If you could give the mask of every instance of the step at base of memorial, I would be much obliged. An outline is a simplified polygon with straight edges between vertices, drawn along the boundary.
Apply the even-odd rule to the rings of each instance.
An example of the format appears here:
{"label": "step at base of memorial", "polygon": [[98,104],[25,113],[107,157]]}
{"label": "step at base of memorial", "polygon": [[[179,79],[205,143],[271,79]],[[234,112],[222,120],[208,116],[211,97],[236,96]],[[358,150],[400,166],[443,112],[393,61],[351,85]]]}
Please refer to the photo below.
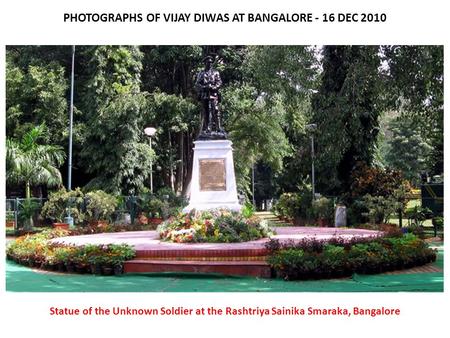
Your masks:
{"label": "step at base of memorial", "polygon": [[124,273],[210,273],[214,273],[237,276],[248,276],[264,278],[270,278],[271,274],[270,266],[264,261],[258,260],[229,260],[225,261],[211,260],[164,260],[160,259],[156,260],[148,259],[134,259],[125,263],[124,268]]}

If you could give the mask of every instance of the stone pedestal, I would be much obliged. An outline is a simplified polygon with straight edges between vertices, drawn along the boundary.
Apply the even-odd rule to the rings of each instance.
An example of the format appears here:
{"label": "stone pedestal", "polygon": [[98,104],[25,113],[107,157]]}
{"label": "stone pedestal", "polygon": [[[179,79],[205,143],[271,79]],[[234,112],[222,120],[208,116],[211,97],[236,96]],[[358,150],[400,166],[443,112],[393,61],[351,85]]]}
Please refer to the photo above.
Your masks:
{"label": "stone pedestal", "polygon": [[205,210],[219,208],[225,208],[238,211],[242,208],[238,201],[232,150],[232,142],[228,140],[205,140],[203,141],[195,141],[194,152],[192,177],[191,181],[189,205],[182,210],[188,212],[193,209],[200,210]]}

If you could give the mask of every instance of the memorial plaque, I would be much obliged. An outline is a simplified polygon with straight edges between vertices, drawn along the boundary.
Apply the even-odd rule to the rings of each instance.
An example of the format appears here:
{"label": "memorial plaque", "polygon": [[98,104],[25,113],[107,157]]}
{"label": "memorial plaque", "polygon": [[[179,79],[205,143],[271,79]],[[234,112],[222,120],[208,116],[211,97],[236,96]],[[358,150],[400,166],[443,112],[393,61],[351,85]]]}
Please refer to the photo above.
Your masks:
{"label": "memorial plaque", "polygon": [[199,159],[200,179],[200,191],[226,191],[226,178],[225,159]]}

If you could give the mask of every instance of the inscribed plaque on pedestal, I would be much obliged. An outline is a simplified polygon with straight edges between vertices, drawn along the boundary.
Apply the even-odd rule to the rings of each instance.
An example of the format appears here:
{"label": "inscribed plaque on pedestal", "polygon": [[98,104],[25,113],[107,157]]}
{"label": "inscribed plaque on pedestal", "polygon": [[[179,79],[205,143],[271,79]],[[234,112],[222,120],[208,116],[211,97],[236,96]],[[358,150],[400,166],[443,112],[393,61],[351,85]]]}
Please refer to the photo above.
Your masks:
{"label": "inscribed plaque on pedestal", "polygon": [[226,178],[225,159],[199,159],[200,179],[200,191],[226,191]]}

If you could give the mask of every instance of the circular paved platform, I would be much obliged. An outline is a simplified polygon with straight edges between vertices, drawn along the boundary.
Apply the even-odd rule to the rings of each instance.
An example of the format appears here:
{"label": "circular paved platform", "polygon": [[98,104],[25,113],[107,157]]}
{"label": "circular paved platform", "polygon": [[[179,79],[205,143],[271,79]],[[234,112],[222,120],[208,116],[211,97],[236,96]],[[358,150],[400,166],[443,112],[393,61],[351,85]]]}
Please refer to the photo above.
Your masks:
{"label": "circular paved platform", "polygon": [[[93,244],[118,244],[125,243],[133,246],[137,251],[158,250],[187,250],[194,249],[213,250],[218,249],[222,250],[227,249],[263,249],[265,244],[270,240],[266,238],[258,240],[240,243],[172,243],[160,241],[157,231],[134,231],[132,232],[106,233],[87,235],[63,237],[55,239],[52,241],[64,244],[80,245]],[[325,228],[313,227],[278,227],[275,229],[276,233],[272,238],[277,239],[281,241],[300,240],[304,238],[314,238],[323,240],[327,240],[336,237],[349,239],[355,237],[368,237],[377,236],[381,233],[377,231],[359,229]]]}
{"label": "circular paved platform", "polygon": [[[57,238],[52,240],[57,243],[77,245],[96,244],[130,244],[136,249],[136,257],[124,264],[124,273],[173,272],[218,273],[229,275],[253,276],[267,278],[271,276],[271,270],[266,260],[269,252],[264,246],[269,240],[268,238],[240,243],[170,243],[160,241],[158,233],[154,231],[140,231],[136,232],[107,233]],[[380,232],[359,229],[322,228],[312,227],[276,227],[276,234],[272,238],[277,239],[282,242],[300,240],[306,238],[314,238],[326,241],[334,237],[350,239],[356,237],[369,237],[378,236]]]}

